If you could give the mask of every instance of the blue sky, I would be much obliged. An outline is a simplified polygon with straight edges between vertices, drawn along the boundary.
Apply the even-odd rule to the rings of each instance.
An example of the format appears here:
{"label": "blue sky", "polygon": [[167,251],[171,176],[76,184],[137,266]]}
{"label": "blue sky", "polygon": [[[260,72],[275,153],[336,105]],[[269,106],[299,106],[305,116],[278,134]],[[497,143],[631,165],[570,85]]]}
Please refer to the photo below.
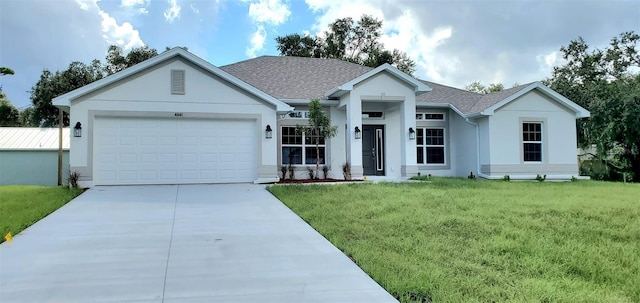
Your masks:
{"label": "blue sky", "polygon": [[409,0],[219,0],[101,0],[0,0],[0,65],[13,68],[17,75],[0,77],[0,84],[12,103],[21,109],[30,106],[29,91],[39,78],[44,68],[53,71],[65,69],[72,61],[90,62],[93,58],[103,61],[109,44],[117,44],[125,48],[145,45],[162,51],[168,46],[186,46],[192,52],[217,66],[224,65],[262,55],[278,55],[273,38],[291,33],[318,33],[324,31],[329,23],[338,18],[350,16],[357,19],[363,14],[372,15],[384,21],[382,41],[388,49],[397,48],[408,53],[417,64],[416,77],[456,87],[463,87],[471,82],[515,84],[541,80],[551,75],[552,66],[562,63],[558,49],[581,35],[591,46],[605,47],[611,38],[625,31],[640,31],[640,0],[547,0],[541,1],[473,0],[431,1]]}

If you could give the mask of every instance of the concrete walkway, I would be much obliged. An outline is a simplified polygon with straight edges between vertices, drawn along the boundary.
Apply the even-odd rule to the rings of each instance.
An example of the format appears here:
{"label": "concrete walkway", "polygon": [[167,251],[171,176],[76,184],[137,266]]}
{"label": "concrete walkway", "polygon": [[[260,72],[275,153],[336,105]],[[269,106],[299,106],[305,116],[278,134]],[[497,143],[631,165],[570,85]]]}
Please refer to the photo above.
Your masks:
{"label": "concrete walkway", "polygon": [[248,184],[224,185],[128,186],[93,188],[57,211],[16,236],[12,242],[0,244],[0,303],[20,302],[328,302],[398,302],[344,255],[261,186]]}

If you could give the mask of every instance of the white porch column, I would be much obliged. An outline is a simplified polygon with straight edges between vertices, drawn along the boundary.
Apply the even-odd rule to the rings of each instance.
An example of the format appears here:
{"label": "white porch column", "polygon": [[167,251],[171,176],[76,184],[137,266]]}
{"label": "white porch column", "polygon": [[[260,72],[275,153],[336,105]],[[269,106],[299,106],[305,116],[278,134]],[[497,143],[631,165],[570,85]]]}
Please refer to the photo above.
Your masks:
{"label": "white porch column", "polygon": [[346,131],[347,145],[347,159],[351,164],[351,171],[352,179],[363,180],[362,149],[362,139],[355,139],[355,127],[358,127],[362,131],[363,128],[362,123],[362,102],[360,99],[349,94],[349,95],[345,97],[350,99],[346,101],[346,107],[347,127]]}
{"label": "white porch column", "polygon": [[401,162],[401,176],[409,178],[418,175],[417,161],[416,140],[411,140],[409,136],[409,127],[416,131],[416,112],[415,97],[410,95],[401,105],[401,153],[402,157]]}

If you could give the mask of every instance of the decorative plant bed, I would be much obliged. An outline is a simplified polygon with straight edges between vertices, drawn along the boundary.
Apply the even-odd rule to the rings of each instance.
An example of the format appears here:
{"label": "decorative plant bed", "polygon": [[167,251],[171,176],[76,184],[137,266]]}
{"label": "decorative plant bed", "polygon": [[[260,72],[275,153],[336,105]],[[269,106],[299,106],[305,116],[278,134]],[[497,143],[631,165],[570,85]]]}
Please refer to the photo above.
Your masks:
{"label": "decorative plant bed", "polygon": [[347,180],[341,179],[328,178],[324,179],[289,179],[281,180],[275,184],[297,184],[316,183],[328,183],[349,182],[358,182],[362,180]]}

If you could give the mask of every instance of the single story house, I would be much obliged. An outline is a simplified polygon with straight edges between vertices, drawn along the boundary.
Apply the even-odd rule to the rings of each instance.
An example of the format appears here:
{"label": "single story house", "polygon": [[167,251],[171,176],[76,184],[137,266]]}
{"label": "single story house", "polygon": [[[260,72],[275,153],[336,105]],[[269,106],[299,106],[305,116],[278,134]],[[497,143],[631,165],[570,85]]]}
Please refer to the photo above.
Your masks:
{"label": "single story house", "polygon": [[[0,127],[0,185],[35,185],[56,186],[58,181],[59,128],[33,128],[11,127]],[[69,128],[64,128],[62,141],[63,155],[63,184],[66,184],[69,173],[69,155],[70,137]]]}
{"label": "single story house", "polygon": [[82,127],[82,136],[71,138],[70,170],[80,172],[80,185],[159,184],[246,182],[271,182],[279,180],[279,167],[291,164],[300,178],[307,176],[307,167],[315,166],[315,147],[310,139],[295,131],[295,125],[307,123],[308,103],[318,98],[338,130],[337,136],[323,141],[320,148],[321,164],[330,167],[329,177],[342,178],[342,164],[349,162],[353,179],[374,178],[401,179],[423,174],[446,176],[467,176],[472,172],[479,177],[495,179],[508,175],[513,179],[533,179],[539,174],[551,179],[567,179],[578,175],[576,148],[576,119],[590,116],[588,111],[538,82],[523,85],[492,94],[478,94],[417,79],[387,64],[373,68],[333,59],[274,56],[264,56],[221,67],[217,67],[181,48],[173,48],[153,58],[54,99],[53,104],[70,113],[72,124]]}

